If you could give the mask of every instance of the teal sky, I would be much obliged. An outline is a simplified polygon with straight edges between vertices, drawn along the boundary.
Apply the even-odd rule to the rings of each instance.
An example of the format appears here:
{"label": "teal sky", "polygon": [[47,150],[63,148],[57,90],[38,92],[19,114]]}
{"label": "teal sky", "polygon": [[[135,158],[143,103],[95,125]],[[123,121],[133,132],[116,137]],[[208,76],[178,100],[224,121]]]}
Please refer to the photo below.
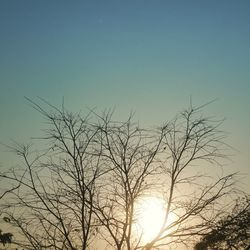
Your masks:
{"label": "teal sky", "polygon": [[[23,142],[36,135],[44,126],[37,113],[28,106],[23,96],[33,98],[39,96],[58,106],[64,97],[67,108],[75,111],[84,110],[88,107],[95,107],[99,110],[115,107],[119,117],[124,118],[131,110],[136,111],[136,118],[143,124],[158,124],[172,117],[188,105],[190,96],[192,95],[193,103],[199,105],[216,98],[219,100],[206,109],[208,114],[227,118],[223,128],[229,132],[229,141],[237,150],[229,169],[247,174],[245,182],[249,182],[250,142],[250,101],[250,0],[188,0],[78,0],[73,1],[59,0],[0,0],[0,7],[0,141],[6,143],[11,139]],[[1,146],[0,162],[3,166],[9,159]]]}

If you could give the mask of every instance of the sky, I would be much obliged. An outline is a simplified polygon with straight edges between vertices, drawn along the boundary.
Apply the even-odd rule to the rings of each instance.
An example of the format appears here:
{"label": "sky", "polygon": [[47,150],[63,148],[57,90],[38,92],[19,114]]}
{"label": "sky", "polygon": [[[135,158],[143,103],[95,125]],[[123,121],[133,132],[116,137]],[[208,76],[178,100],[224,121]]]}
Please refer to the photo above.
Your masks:
{"label": "sky", "polygon": [[[26,142],[41,132],[45,125],[37,112],[29,106],[24,96],[34,99],[39,96],[56,105],[60,105],[63,97],[67,108],[76,112],[80,110],[84,112],[89,108],[95,107],[100,111],[106,108],[115,108],[118,118],[123,119],[132,111],[136,111],[136,119],[148,126],[161,124],[189,105],[190,96],[194,105],[201,105],[214,99],[218,100],[205,109],[203,113],[226,119],[222,127],[228,134],[228,141],[234,149],[231,163],[226,167],[228,172],[240,171],[246,189],[250,188],[250,165],[250,104],[249,100],[250,90],[250,0],[214,0],[204,1],[196,0],[84,0],[80,1],[52,0],[35,1],[31,0],[0,0],[0,142],[7,144],[12,140]],[[3,168],[12,163],[12,159],[4,147],[0,147],[0,163]]]}

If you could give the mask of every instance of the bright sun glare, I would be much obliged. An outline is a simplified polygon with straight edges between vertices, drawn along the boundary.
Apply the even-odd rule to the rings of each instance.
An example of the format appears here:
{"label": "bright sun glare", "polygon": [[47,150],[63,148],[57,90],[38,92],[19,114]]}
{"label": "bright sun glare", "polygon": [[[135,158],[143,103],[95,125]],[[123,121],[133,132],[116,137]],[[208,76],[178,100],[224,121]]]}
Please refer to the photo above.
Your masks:
{"label": "bright sun glare", "polygon": [[142,199],[136,204],[137,218],[136,222],[136,226],[139,236],[141,236],[141,240],[145,243],[149,242],[151,240],[157,235],[161,228],[164,220],[165,214],[164,204],[163,200],[160,199],[155,197],[146,197]]}

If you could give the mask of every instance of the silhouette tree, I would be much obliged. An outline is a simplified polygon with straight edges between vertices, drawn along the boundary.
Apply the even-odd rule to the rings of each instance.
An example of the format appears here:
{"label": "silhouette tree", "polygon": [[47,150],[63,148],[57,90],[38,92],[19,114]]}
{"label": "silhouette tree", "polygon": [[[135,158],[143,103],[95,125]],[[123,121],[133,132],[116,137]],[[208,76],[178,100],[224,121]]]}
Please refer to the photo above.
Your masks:
{"label": "silhouette tree", "polygon": [[211,231],[204,235],[200,242],[195,245],[195,250],[221,249],[226,249],[230,250],[237,249],[250,249],[250,200],[248,196],[237,200],[236,204],[231,213],[231,214],[221,219],[214,225]]}
{"label": "silhouette tree", "polygon": [[[23,165],[18,169],[12,169],[10,172],[2,174],[2,178],[19,185],[19,188],[12,191],[6,202],[7,206],[5,214],[9,219],[11,224],[17,227],[19,231],[27,240],[26,245],[33,249],[49,248],[60,249],[87,249],[89,243],[93,238],[95,230],[95,223],[93,215],[93,203],[95,198],[95,194],[98,190],[95,184],[98,178],[105,172],[105,168],[100,168],[101,164],[99,160],[101,147],[94,140],[99,130],[99,126],[92,126],[88,121],[88,114],[85,118],[68,112],[63,108],[60,110],[53,106],[49,105],[52,110],[50,114],[35,103],[30,101],[31,105],[44,116],[50,127],[46,132],[42,139],[46,144],[46,149],[42,149],[33,153],[30,145],[16,145],[8,147],[12,150],[23,160]],[[11,204],[11,210],[7,205]]]}
{"label": "silhouette tree", "polygon": [[[163,247],[173,244],[185,244],[210,228],[212,222],[223,210],[220,203],[224,196],[232,191],[233,175],[208,178],[205,171],[209,164],[218,166],[220,159],[225,159],[224,148],[224,133],[218,129],[222,122],[201,116],[201,112],[204,106],[196,108],[191,106],[172,120],[159,127],[152,129],[143,128],[133,121],[132,115],[124,122],[114,121],[112,112],[106,112],[100,115],[91,110],[86,116],[69,112],[63,107],[58,108],[42,100],[42,104],[38,104],[29,99],[30,104],[44,117],[48,124],[48,128],[43,137],[39,138],[41,145],[36,151],[29,145],[16,145],[9,147],[22,159],[23,165],[1,174],[1,178],[18,187],[9,193],[4,213],[22,239],[21,246],[33,249],[93,249],[98,241],[103,243],[102,249],[133,250],[137,249],[148,250]],[[146,242],[142,240],[142,232],[138,232],[136,225],[138,213],[135,208],[141,198],[154,195],[162,197],[165,202],[165,215],[160,229],[153,239]],[[170,221],[170,214],[174,214],[176,220]]]}
{"label": "silhouette tree", "polygon": [[[12,240],[13,234],[9,232],[7,233],[2,233],[2,231],[0,228],[0,243],[2,243],[4,247],[7,244],[11,244],[12,242]],[[8,189],[3,189],[3,191],[0,196],[0,200],[1,200],[10,193],[11,193],[15,190],[19,188],[19,185],[12,187]],[[3,220],[8,223],[9,222],[10,222],[8,217],[3,217]],[[1,216],[2,212],[0,209],[0,214]]]}

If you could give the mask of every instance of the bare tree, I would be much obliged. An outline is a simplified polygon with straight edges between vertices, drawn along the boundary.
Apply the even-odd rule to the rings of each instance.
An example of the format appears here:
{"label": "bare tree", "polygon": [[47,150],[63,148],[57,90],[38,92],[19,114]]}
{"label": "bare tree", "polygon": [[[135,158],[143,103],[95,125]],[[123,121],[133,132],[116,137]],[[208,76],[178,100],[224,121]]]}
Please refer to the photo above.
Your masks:
{"label": "bare tree", "polygon": [[95,137],[98,132],[99,128],[94,126],[90,126],[88,120],[88,116],[83,118],[78,114],[73,114],[65,111],[64,106],[61,110],[47,103],[52,110],[48,112],[39,105],[29,100],[33,107],[41,113],[49,124],[49,129],[45,131],[45,136],[41,139],[46,142],[44,150],[35,151],[29,146],[17,145],[10,148],[21,157],[23,164],[22,169],[14,169],[8,173],[2,174],[2,177],[19,185],[19,189],[13,190],[12,195],[9,199],[8,209],[4,212],[12,224],[18,228],[20,233],[24,236],[23,241],[19,244],[31,249],[87,249],[94,236],[95,226],[95,219],[93,215],[93,206],[95,195],[98,191],[95,184],[98,178],[102,173],[100,166],[100,146],[95,143]]}
{"label": "bare tree", "polygon": [[135,204],[139,199],[149,191],[151,192],[158,186],[154,177],[158,174],[160,169],[157,164],[157,155],[160,151],[161,142],[163,138],[162,134],[153,137],[148,130],[142,129],[136,124],[132,123],[132,115],[126,122],[117,122],[111,121],[111,116],[108,114],[102,117],[102,128],[99,141],[103,148],[102,153],[102,160],[108,165],[108,171],[105,177],[106,180],[105,187],[100,194],[98,201],[99,202],[95,208],[96,214],[101,223],[102,227],[100,232],[104,239],[112,246],[116,249],[134,249],[139,246],[141,237],[135,231],[135,221],[136,217]]}
{"label": "bare tree", "polygon": [[[145,129],[134,123],[132,114],[125,122],[114,121],[112,111],[99,115],[92,111],[85,117],[79,114],[73,114],[44,102],[52,110],[48,111],[33,101],[29,100],[33,107],[41,113],[48,123],[49,127],[45,132],[45,136],[41,138],[45,143],[45,149],[32,152],[32,146],[19,146],[10,147],[23,159],[23,168],[0,174],[2,178],[14,183],[18,188],[12,190],[7,200],[8,204],[5,210],[6,215],[22,236],[19,244],[29,249],[94,249],[96,241],[105,242],[103,249],[132,250],[138,249],[147,250],[164,248],[173,244],[186,244],[202,233],[208,231],[212,220],[219,214],[223,212],[221,201],[225,195],[232,192],[233,175],[208,178],[203,170],[208,167],[208,163],[212,165],[218,165],[221,159],[225,159],[224,148],[224,133],[219,130],[220,122],[201,116],[202,107],[196,108],[190,107],[171,121],[155,129]],[[165,201],[165,216],[162,220],[162,225],[153,239],[143,240],[143,231],[138,230],[137,222],[138,216],[136,205],[140,200],[150,195],[159,196]],[[173,214],[175,219],[169,219]]]}
{"label": "bare tree", "polygon": [[[207,163],[218,166],[220,158],[224,159],[226,156],[223,152],[226,146],[224,142],[224,133],[218,129],[222,122],[203,117],[199,114],[203,107],[196,108],[190,107],[174,119],[156,130],[144,130],[131,123],[131,118],[123,123],[110,122],[110,117],[105,117],[102,129],[101,142],[103,146],[102,154],[110,167],[108,174],[109,183],[103,191],[104,202],[100,199],[101,204],[96,209],[98,217],[104,227],[104,238],[116,249],[152,249],[174,244],[186,244],[197,235],[208,229],[211,221],[223,211],[220,202],[223,197],[232,191],[233,175],[221,176],[216,179],[206,178],[205,173],[198,174],[194,163],[208,168]],[[160,194],[165,200],[165,217],[162,222],[161,228],[154,238],[146,243],[142,240],[142,236],[134,231],[136,219],[135,203],[151,192],[155,195]],[[175,220],[171,221],[169,217],[174,213]]]}
{"label": "bare tree", "polygon": [[[142,248],[148,250],[161,246],[170,245],[174,243],[187,245],[197,234],[208,229],[210,224],[223,210],[220,202],[223,196],[232,193],[233,175],[229,175],[210,179],[208,182],[206,176],[209,171],[205,171],[201,168],[206,168],[210,165],[220,166],[220,161],[226,158],[224,151],[228,146],[224,143],[225,134],[218,129],[223,121],[217,121],[210,118],[203,117],[200,112],[204,106],[196,108],[192,106],[185,110],[173,120],[169,122],[159,129],[160,133],[164,135],[161,145],[165,151],[161,153],[162,165],[161,165],[165,178],[165,196],[166,206],[165,217],[161,229],[152,241]],[[174,215],[175,221],[170,221],[170,215]]]}

